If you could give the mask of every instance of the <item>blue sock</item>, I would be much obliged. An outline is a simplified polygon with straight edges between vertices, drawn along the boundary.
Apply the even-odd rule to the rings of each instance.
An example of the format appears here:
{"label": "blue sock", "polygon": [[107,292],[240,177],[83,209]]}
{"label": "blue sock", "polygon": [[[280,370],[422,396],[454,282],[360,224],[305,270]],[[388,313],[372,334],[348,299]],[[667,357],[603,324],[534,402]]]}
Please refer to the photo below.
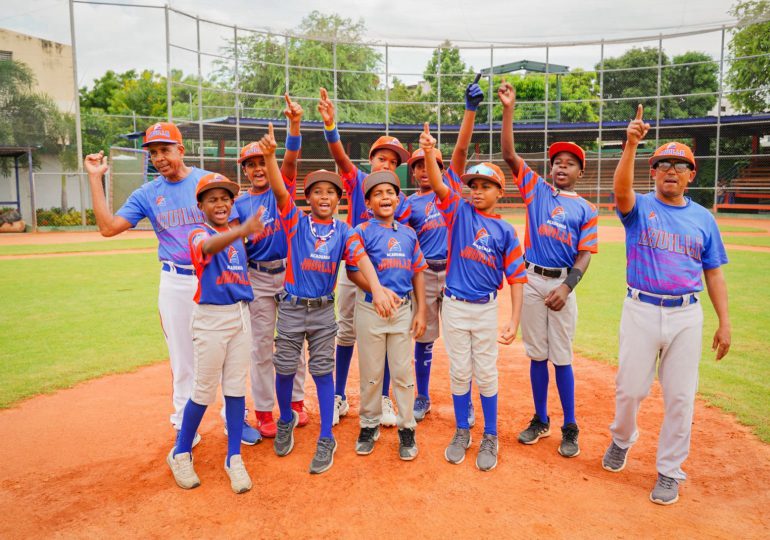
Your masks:
{"label": "blue sock", "polygon": [[452,394],[456,424],[457,429],[469,429],[468,416],[468,410],[471,397],[470,389],[466,394],[460,395]]}
{"label": "blue sock", "polygon": [[225,407],[226,421],[228,432],[228,442],[227,465],[230,466],[230,458],[241,453],[240,449],[244,422],[245,397],[239,397],[225,396]]}
{"label": "blue sock", "polygon": [[175,448],[174,455],[182,453],[190,452],[192,448],[192,443],[207,407],[208,406],[198,404],[189,399],[185,407],[183,414],[183,420],[181,428],[178,434]]}
{"label": "blue sock", "polygon": [[290,423],[293,417],[291,407],[292,391],[295,374],[287,375],[283,375],[276,372],[276,396],[280,411],[280,419],[285,423]]}
{"label": "blue sock", "polygon": [[564,425],[571,423],[576,423],[575,417],[574,378],[573,370],[571,365],[565,365],[563,366],[555,366],[555,374],[556,382],[563,410],[564,418]]}
{"label": "blue sock", "polygon": [[482,408],[484,419],[484,433],[486,434],[497,435],[497,419],[498,399],[498,395],[497,393],[492,396],[487,397],[480,394]]}
{"label": "blue sock", "polygon": [[427,343],[416,342],[414,351],[415,361],[415,373],[417,392],[421,396],[429,397],[429,388],[430,374],[433,352],[433,342]]}
{"label": "blue sock", "polygon": [[385,362],[383,378],[382,389],[382,396],[389,397],[390,381],[390,375],[389,371],[388,358],[387,353],[385,357]]}
{"label": "blue sock", "polygon": [[542,422],[548,423],[547,402],[549,379],[548,360],[539,361],[531,360],[530,371],[531,384],[535,409],[536,413]]}
{"label": "blue sock", "polygon": [[344,401],[346,398],[345,390],[351,362],[354,346],[341,345],[337,345],[336,349],[335,368],[335,395],[341,395]]}
{"label": "blue sock", "polygon": [[319,405],[321,421],[321,427],[320,438],[332,438],[332,424],[334,413],[334,381],[331,373],[319,376],[313,374],[313,378],[317,388],[317,394]]}

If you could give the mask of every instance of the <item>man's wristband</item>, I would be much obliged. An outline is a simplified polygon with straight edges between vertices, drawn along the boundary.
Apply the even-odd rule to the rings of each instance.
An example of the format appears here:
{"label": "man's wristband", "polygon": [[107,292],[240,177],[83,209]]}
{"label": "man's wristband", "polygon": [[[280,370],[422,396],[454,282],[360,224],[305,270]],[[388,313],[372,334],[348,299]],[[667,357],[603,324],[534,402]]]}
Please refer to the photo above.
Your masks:
{"label": "man's wristband", "polygon": [[334,143],[340,141],[340,136],[335,123],[330,126],[324,126],[324,136],[328,144],[329,143]]}
{"label": "man's wristband", "polygon": [[582,278],[584,273],[579,269],[574,267],[569,270],[568,274],[563,283],[568,286],[571,291],[575,288]]}
{"label": "man's wristband", "polygon": [[285,146],[286,150],[291,151],[299,151],[301,148],[302,138],[301,134],[296,136],[289,134],[286,139]]}

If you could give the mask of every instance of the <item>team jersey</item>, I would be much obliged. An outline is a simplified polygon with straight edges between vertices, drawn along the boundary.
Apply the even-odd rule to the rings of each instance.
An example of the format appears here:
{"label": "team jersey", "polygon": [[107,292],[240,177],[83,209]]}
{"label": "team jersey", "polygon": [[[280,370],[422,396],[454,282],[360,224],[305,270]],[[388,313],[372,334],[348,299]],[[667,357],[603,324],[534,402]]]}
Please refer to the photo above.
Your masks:
{"label": "team jersey", "polygon": [[189,232],[189,253],[198,278],[198,286],[193,300],[199,304],[231,305],[241,301],[249,302],[254,299],[252,289],[248,278],[246,252],[242,240],[238,239],[231,244],[225,249],[215,254],[203,254],[203,244],[207,239],[228,229],[218,230],[212,227],[208,223],[195,227]]}
{"label": "team jersey", "polygon": [[[176,264],[191,265],[188,237],[191,230],[205,221],[205,217],[197,206],[196,191],[198,180],[209,172],[192,166],[190,174],[179,182],[171,182],[162,176],[144,184],[133,192],[116,214],[125,219],[134,227],[142,218],[148,218],[158,238],[158,258],[162,261],[170,261]],[[237,212],[234,208],[230,215],[231,220],[239,218]]]}
{"label": "team jersey", "polygon": [[460,197],[456,191],[452,191],[443,201],[439,201],[438,207],[446,222],[448,233],[448,252],[446,282],[447,293],[472,301],[483,299],[502,287],[504,274],[509,283],[525,283],[527,279],[522,250],[513,226],[498,215],[482,213]]}
{"label": "team jersey", "polygon": [[555,268],[573,267],[579,251],[598,252],[598,238],[597,234],[598,214],[596,207],[575,193],[562,191],[547,182],[521,160],[519,174],[514,179],[526,206],[525,251],[527,260],[541,266]]}
{"label": "team jersey", "polygon": [[[264,228],[261,233],[250,236],[246,240],[246,247],[249,260],[263,262],[284,259],[287,255],[287,239],[279,218],[279,213],[275,197],[269,186],[266,191],[257,195],[246,192],[237,198],[234,205],[242,221],[246,220],[258,211],[260,207],[266,208],[261,218]],[[293,200],[296,195],[296,181],[283,176],[284,183]]]}
{"label": "team jersey", "polygon": [[714,216],[687,196],[685,206],[673,206],[660,202],[652,192],[643,195],[636,193],[634,208],[625,216],[617,212],[626,230],[627,282],[630,287],[655,294],[680,295],[703,290],[702,275],[703,270],[714,269],[729,262]]}
{"label": "team jersey", "polygon": [[340,261],[345,254],[346,243],[349,227],[346,223],[333,218],[327,221],[318,221],[297,208],[293,199],[291,197],[285,207],[280,209],[279,217],[288,239],[287,268],[284,287],[287,292],[295,296],[305,298],[318,298],[332,294],[335,288]]}
{"label": "team jersey", "polygon": [[[341,174],[348,201],[348,207],[347,222],[350,227],[354,227],[373,218],[372,212],[366,206],[363,188],[364,179],[369,175],[356,167],[347,174]],[[399,203],[395,212],[395,219],[402,223],[407,224],[409,217],[410,208],[403,193],[399,190]]]}
{"label": "team jersey", "polygon": [[427,268],[415,230],[394,222],[388,226],[374,218],[357,226],[348,233],[348,252],[346,256],[348,268],[353,271],[357,271],[357,263],[364,254],[368,255],[376,271],[382,286],[390,289],[400,297],[404,297],[413,290],[412,279],[415,273],[423,271]]}

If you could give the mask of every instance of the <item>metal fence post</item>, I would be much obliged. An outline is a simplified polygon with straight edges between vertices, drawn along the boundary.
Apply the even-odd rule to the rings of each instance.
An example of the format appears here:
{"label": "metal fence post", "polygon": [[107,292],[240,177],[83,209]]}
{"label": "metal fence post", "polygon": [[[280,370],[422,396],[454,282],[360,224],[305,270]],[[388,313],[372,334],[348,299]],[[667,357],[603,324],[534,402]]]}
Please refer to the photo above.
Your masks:
{"label": "metal fence post", "polygon": [[[240,115],[241,117],[240,92],[239,63],[238,34],[238,29],[237,25],[233,25],[233,31],[234,39],[233,43],[234,57],[234,69],[235,91],[235,100],[234,105],[235,111],[236,133],[236,156],[241,148],[240,129]],[[236,179],[238,184],[240,185],[241,179],[241,167],[236,166]]]}
{"label": "metal fence post", "polygon": [[545,91],[544,114],[544,145],[543,168],[543,177],[546,177],[548,169],[547,167],[548,161],[548,129],[549,89],[549,62],[550,46],[546,45],[545,79]]}
{"label": "metal fence post", "polygon": [[389,48],[387,42],[385,45],[385,134],[389,136]]}
{"label": "metal fence post", "polygon": [[167,79],[166,88],[167,110],[167,121],[172,123],[172,81],[171,58],[170,35],[169,6],[164,6],[165,24],[165,38],[166,60],[166,73]]}
{"label": "metal fence post", "polygon": [[716,212],[718,180],[719,176],[719,164],[721,140],[721,118],[723,91],[724,59],[725,35],[725,27],[722,25],[721,36],[720,61],[719,84],[717,107],[717,122],[716,131],[715,152],[714,175],[714,205],[711,210]]}
{"label": "metal fence post", "polygon": [[198,119],[199,127],[198,131],[199,135],[199,164],[201,169],[205,169],[203,138],[203,107],[202,84],[201,52],[200,31],[200,18],[196,15],[196,30],[197,44],[196,48],[197,56],[197,67],[198,89]]}
{"label": "metal fence post", "polygon": [[437,58],[436,74],[437,88],[437,144],[440,149],[441,141],[441,75],[442,49],[440,45],[437,50],[438,51]]}
{"label": "metal fence post", "polygon": [[662,56],[663,52],[662,47],[662,34],[659,34],[658,68],[657,71],[657,93],[656,118],[655,141],[655,147],[657,148],[659,144],[659,138],[661,106],[662,71]]}
{"label": "metal fence post", "polygon": [[601,178],[602,166],[603,132],[603,103],[604,99],[603,95],[604,73],[604,39],[602,39],[600,53],[599,100],[598,142],[598,146],[597,179],[597,191],[596,200],[597,208],[601,200]]}
{"label": "metal fence post", "polygon": [[81,118],[79,98],[78,76],[75,27],[74,14],[74,5],[73,0],[69,0],[69,9],[71,40],[71,45],[73,69],[74,100],[75,110],[75,126],[78,178],[80,190],[81,223],[84,227],[87,223],[86,214],[85,191],[85,184],[83,176],[83,155],[81,125]]}
{"label": "metal fence post", "polygon": [[[492,161],[493,149],[493,102],[494,98],[493,87],[493,80],[494,72],[493,74],[494,60],[494,44],[490,44],[490,58],[489,81],[489,104],[488,108],[489,140],[489,147],[488,154],[490,163]],[[460,171],[461,175],[464,171]]]}

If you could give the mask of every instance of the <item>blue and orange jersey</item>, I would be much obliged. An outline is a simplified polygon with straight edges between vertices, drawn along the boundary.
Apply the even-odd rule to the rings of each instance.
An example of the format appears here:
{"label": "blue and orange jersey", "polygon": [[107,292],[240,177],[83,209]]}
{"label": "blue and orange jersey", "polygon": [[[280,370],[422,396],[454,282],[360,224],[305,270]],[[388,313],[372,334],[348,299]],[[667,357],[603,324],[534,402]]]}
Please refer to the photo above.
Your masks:
{"label": "blue and orange jersey", "polygon": [[[253,235],[246,239],[246,247],[249,260],[262,262],[283,259],[287,257],[287,239],[279,218],[279,213],[275,197],[269,186],[266,191],[257,195],[245,192],[236,199],[235,206],[241,221],[245,221],[258,211],[260,207],[266,208],[261,218],[265,228],[261,233]],[[296,179],[290,179],[284,176],[283,181],[293,200],[296,195]]]}
{"label": "blue and orange jersey", "polygon": [[225,249],[213,255],[203,253],[203,245],[207,239],[226,230],[218,230],[206,223],[189,231],[189,252],[198,280],[198,287],[193,300],[199,304],[231,305],[241,301],[251,302],[254,298],[248,276],[246,252],[242,239],[236,240]]}
{"label": "blue and orange jersey", "polygon": [[448,233],[448,253],[446,287],[449,293],[467,300],[480,300],[502,288],[504,275],[509,283],[523,283],[527,281],[522,249],[513,226],[498,215],[482,213],[460,197],[456,191],[452,191],[444,200],[439,201],[438,208],[446,221]]}
{"label": "blue and orange jersey", "polygon": [[637,193],[633,209],[626,215],[618,214],[626,230],[627,282],[629,286],[647,292],[664,295],[680,295],[703,290],[702,275],[703,270],[713,269],[726,264],[728,260],[719,229],[713,216],[708,210],[686,197],[686,206],[670,206],[658,200],[654,192],[642,195]]}
{"label": "blue and orange jersey", "polygon": [[287,268],[284,286],[285,290],[292,295],[304,298],[318,298],[332,294],[335,288],[340,262],[345,254],[346,243],[349,227],[346,223],[333,218],[326,221],[317,221],[297,207],[294,200],[290,198],[284,208],[280,208],[279,216],[288,240]]}
{"label": "blue and orange jersey", "polygon": [[[365,196],[363,189],[364,180],[368,175],[355,166],[352,171],[347,174],[341,174],[348,201],[348,207],[347,222],[350,227],[354,227],[373,218],[371,211],[366,207]],[[409,219],[410,207],[403,192],[399,192],[399,203],[396,209],[395,215],[395,219],[401,223],[407,224]]]}
{"label": "blue and orange jersey", "polygon": [[356,271],[358,262],[364,254],[368,255],[376,271],[381,284],[395,292],[398,296],[403,297],[412,291],[412,279],[415,273],[424,271],[427,267],[416,233],[412,228],[395,223],[387,225],[374,218],[357,226],[348,233],[348,246],[346,261],[349,269]]}
{"label": "blue and orange jersey", "polygon": [[579,251],[598,252],[598,212],[596,207],[575,193],[562,191],[547,182],[521,160],[519,174],[514,179],[527,208],[526,221],[525,248],[527,260],[541,266],[555,268],[573,267]]}
{"label": "blue and orange jersey", "polygon": [[[192,166],[190,174],[180,181],[172,182],[161,176],[150,182],[144,184],[133,192],[116,214],[125,219],[134,227],[142,218],[147,218],[152,226],[158,238],[158,258],[162,261],[170,261],[176,264],[191,265],[188,241],[190,231],[205,222],[205,217],[197,205],[196,190],[199,179],[209,172]],[[232,210],[230,220],[238,218],[237,210]]]}

